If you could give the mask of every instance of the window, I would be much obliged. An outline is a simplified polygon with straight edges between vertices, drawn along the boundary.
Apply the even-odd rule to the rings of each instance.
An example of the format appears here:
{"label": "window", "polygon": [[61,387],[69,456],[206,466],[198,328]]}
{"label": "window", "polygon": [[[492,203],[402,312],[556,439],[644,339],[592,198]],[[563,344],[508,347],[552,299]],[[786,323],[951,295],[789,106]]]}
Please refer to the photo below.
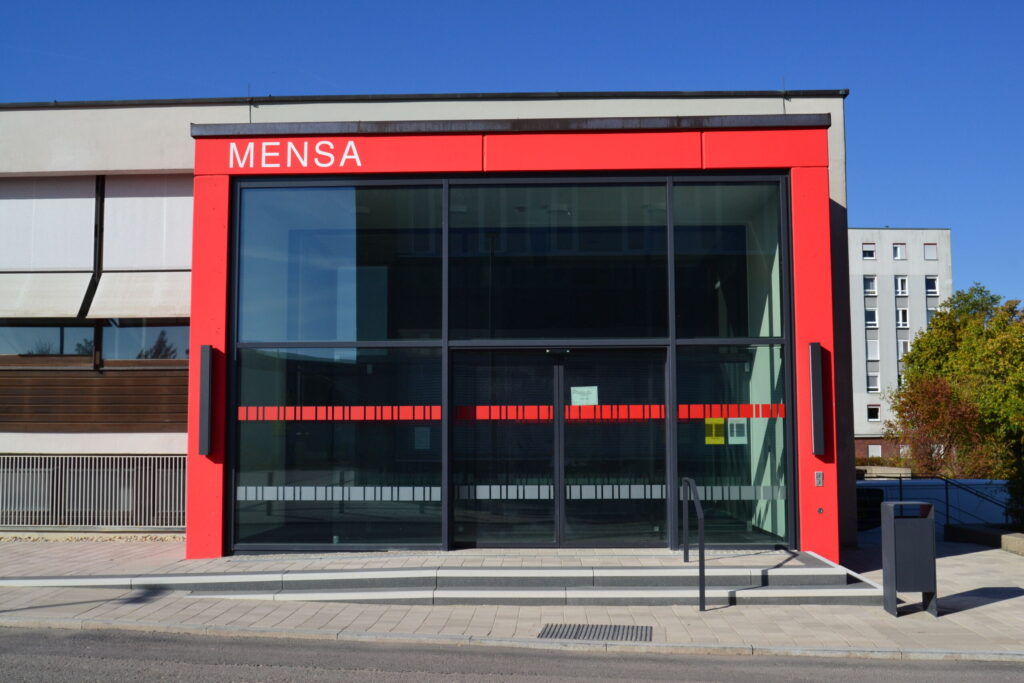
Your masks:
{"label": "window", "polygon": [[869,444],[867,448],[868,458],[882,458],[881,444]]}
{"label": "window", "polygon": [[906,260],[906,243],[894,243],[892,247],[893,259],[896,260]]}
{"label": "window", "polygon": [[879,361],[879,340],[867,340],[866,344],[867,346],[867,361]]}
{"label": "window", "polygon": [[908,296],[908,276],[895,276],[894,281],[895,296]]}
{"label": "window", "polygon": [[102,356],[104,360],[183,360],[188,358],[189,326],[181,321],[166,321],[134,319],[113,319],[102,330]]}
{"label": "window", "polygon": [[877,319],[877,308],[865,308],[865,327],[870,328],[878,328]]}
{"label": "window", "polygon": [[926,325],[930,325],[933,319],[937,312],[937,309],[933,307],[928,307],[926,313],[927,317],[926,318]]}
{"label": "window", "polygon": [[937,243],[924,243],[924,260],[938,260],[937,249]]}
{"label": "window", "polygon": [[925,287],[926,295],[931,296],[935,296],[939,295],[938,276],[925,276]]}
{"label": "window", "polygon": [[0,356],[90,356],[93,352],[93,327],[37,326],[0,327]]}
{"label": "window", "polygon": [[867,379],[866,388],[867,392],[873,392],[871,393],[879,392],[879,373],[867,373]]}
{"label": "window", "polygon": [[864,295],[869,296],[873,296],[877,294],[877,281],[876,276],[863,276],[863,283]]}
{"label": "window", "polygon": [[902,360],[903,356],[910,350],[910,340],[904,339],[899,339],[898,342],[898,360]]}
{"label": "window", "polygon": [[896,324],[897,328],[909,328],[909,314],[907,308],[896,308]]}
{"label": "window", "polygon": [[862,259],[875,259],[875,243],[862,243]]}
{"label": "window", "polygon": [[880,405],[868,405],[866,413],[867,413],[867,421],[880,421]]}

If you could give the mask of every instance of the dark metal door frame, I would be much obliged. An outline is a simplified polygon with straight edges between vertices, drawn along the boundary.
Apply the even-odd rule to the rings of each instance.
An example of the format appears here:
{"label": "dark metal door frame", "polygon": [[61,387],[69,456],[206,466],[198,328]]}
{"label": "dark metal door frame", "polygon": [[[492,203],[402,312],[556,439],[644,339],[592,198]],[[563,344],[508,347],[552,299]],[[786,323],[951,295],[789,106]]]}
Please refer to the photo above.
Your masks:
{"label": "dark metal door frame", "polygon": [[[549,547],[589,547],[570,545],[566,536],[566,503],[567,499],[565,473],[565,412],[565,386],[566,378],[565,367],[567,359],[573,351],[612,351],[649,349],[654,347],[586,347],[578,348],[566,345],[562,346],[516,348],[506,347],[501,350],[537,358],[539,366],[541,357],[550,360],[553,384],[552,404],[553,408],[552,488],[553,496],[553,543]],[[670,515],[669,491],[673,488],[668,477],[669,472],[667,468],[665,485],[666,497],[665,505],[666,543],[670,542],[676,526],[675,521]],[[517,543],[503,543],[486,542],[476,547],[523,547]],[[666,425],[668,420],[668,383],[665,387]],[[665,348],[664,362],[667,367],[669,349]],[[454,503],[445,514],[454,514]],[[543,544],[532,544],[527,547],[544,547]],[[472,351],[483,351],[492,349],[472,349]],[[674,452],[667,445],[666,452]],[[453,361],[448,367],[455,366]],[[452,349],[457,353],[460,349]],[[540,353],[542,347],[545,353]]]}

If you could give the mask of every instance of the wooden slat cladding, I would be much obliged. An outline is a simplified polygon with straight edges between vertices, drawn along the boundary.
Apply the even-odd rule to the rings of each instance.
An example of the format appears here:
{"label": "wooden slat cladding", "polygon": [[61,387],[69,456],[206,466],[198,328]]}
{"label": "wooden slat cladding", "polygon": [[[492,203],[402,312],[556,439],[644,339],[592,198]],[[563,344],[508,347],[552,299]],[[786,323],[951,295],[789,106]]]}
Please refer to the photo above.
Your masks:
{"label": "wooden slat cladding", "polygon": [[185,432],[187,427],[187,369],[162,367],[147,369],[137,368],[97,371],[89,369],[0,369],[0,432]]}

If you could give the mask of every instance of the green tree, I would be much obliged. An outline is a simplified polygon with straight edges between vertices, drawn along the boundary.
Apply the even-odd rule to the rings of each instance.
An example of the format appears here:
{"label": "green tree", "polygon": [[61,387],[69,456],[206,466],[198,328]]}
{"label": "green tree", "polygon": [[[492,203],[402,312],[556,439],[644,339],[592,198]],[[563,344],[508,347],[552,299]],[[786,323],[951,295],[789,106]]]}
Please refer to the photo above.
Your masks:
{"label": "green tree", "polygon": [[955,477],[982,477],[1005,478],[1010,481],[1011,513],[1015,522],[1024,526],[1024,311],[1017,300],[1004,301],[977,283],[968,290],[956,292],[939,310],[928,329],[915,337],[912,348],[904,357],[903,384],[890,396],[895,417],[887,426],[888,435],[904,447],[917,472]]}

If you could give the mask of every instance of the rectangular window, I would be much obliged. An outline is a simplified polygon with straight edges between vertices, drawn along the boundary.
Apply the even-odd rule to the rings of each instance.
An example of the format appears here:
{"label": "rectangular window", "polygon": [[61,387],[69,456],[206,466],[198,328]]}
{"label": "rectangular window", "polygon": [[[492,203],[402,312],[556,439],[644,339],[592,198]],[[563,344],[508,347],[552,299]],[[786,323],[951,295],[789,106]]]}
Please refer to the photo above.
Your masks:
{"label": "rectangular window", "polygon": [[928,307],[926,313],[927,317],[926,318],[926,325],[930,325],[933,319],[937,312],[937,309],[933,307]]}
{"label": "rectangular window", "polygon": [[867,453],[869,458],[882,458],[882,450],[880,444],[869,444],[867,448]]}
{"label": "rectangular window", "polygon": [[879,361],[879,340],[867,340],[866,344],[867,354],[867,361]]}
{"label": "rectangular window", "polygon": [[83,327],[6,326],[0,328],[0,356],[92,356],[94,345],[94,330],[93,326]]}
{"label": "rectangular window", "polygon": [[[452,185],[450,192],[450,331],[453,339],[584,337],[657,337],[667,334],[666,210],[664,184],[562,183],[538,184]],[[698,231],[709,240],[695,257],[701,269],[686,264],[681,286],[687,290],[679,309],[705,327],[696,336],[717,336],[724,319],[746,322],[750,319],[747,296],[753,261],[761,258],[755,274],[769,278],[772,247],[752,253],[746,244],[762,244],[762,234],[746,235],[753,216],[721,226],[713,208],[736,197],[719,197],[712,186],[687,187],[685,194],[696,196],[678,209],[677,219],[691,211],[694,203],[705,209]],[[690,281],[687,276],[696,270],[705,278],[699,282]],[[778,186],[771,183],[771,193],[778,202]],[[571,282],[572,296],[559,295]],[[622,244],[633,244],[636,248],[624,253]],[[581,301],[602,302],[598,305],[580,305]],[[737,337],[755,333],[744,328]],[[677,240],[677,253],[685,249]],[[689,252],[677,258],[686,262]]]}
{"label": "rectangular window", "polygon": [[937,296],[939,293],[938,276],[925,276],[925,287],[926,295],[931,296]]}
{"label": "rectangular window", "polygon": [[865,328],[878,328],[877,315],[877,308],[865,308]]}
{"label": "rectangular window", "polygon": [[880,405],[868,405],[866,413],[867,413],[867,421],[880,421]]}
{"label": "rectangular window", "polygon": [[894,276],[894,288],[896,296],[908,296],[908,276]]}
{"label": "rectangular window", "polygon": [[867,373],[866,391],[872,393],[879,392],[879,373]]}
{"label": "rectangular window", "polygon": [[898,342],[898,360],[902,360],[904,356],[910,349],[911,340],[903,339],[899,339]]}
{"label": "rectangular window", "polygon": [[897,328],[909,328],[909,313],[907,308],[896,308],[896,324]]}
{"label": "rectangular window", "polygon": [[441,349],[397,348],[240,349],[239,351],[239,414],[236,504],[236,537],[239,543],[302,543],[332,545],[438,544],[441,537],[441,421]]}
{"label": "rectangular window", "polygon": [[[743,481],[753,484],[751,507],[773,505],[768,499],[779,496],[787,484],[785,468],[778,466],[757,469],[764,461],[764,454],[771,453],[775,463],[781,464],[787,452],[784,417],[767,417],[778,413],[761,412],[762,418],[751,418],[742,436],[732,425],[744,418],[710,415],[701,404],[727,404],[741,403],[778,405],[784,403],[785,371],[784,357],[781,346],[711,347],[680,346],[678,350],[677,376],[678,401],[686,407],[689,419],[679,419],[677,431],[678,463],[679,476],[691,476],[683,473],[700,472],[699,485],[709,485],[713,482]],[[759,519],[750,532],[752,539],[767,541],[785,538],[785,515],[783,506]],[[592,435],[582,447],[581,458],[590,464],[612,432],[605,431],[603,436]],[[643,453],[639,429],[629,435],[630,461],[642,463],[633,453]],[[707,502],[705,510],[713,509],[715,514],[750,515],[748,512],[726,513],[733,501]],[[646,470],[635,464],[631,477],[638,482]],[[606,501],[595,505],[592,514],[596,514],[610,503]],[[780,494],[773,493],[771,487],[779,487]],[[600,465],[602,472],[608,472],[607,465]]]}
{"label": "rectangular window", "polygon": [[863,284],[864,294],[867,296],[873,296],[877,294],[877,277],[872,275],[872,276],[863,276]]}
{"label": "rectangular window", "polygon": [[102,329],[102,356],[104,360],[183,360],[188,358],[189,328],[188,324],[163,324],[154,321],[123,319],[115,319]]}
{"label": "rectangular window", "polygon": [[364,341],[439,339],[441,320],[442,257],[441,253],[442,195],[441,186],[278,186],[251,183],[239,191],[239,297],[238,308],[239,342],[290,341]]}
{"label": "rectangular window", "polygon": [[894,243],[892,247],[893,259],[896,260],[906,260],[906,243]]}
{"label": "rectangular window", "polygon": [[938,260],[937,245],[936,243],[924,243],[924,260]]}
{"label": "rectangular window", "polygon": [[[781,334],[780,279],[780,210],[778,186],[773,183],[678,184],[673,190],[676,323],[678,337],[770,336]],[[631,297],[625,306],[635,307],[644,272],[634,267],[625,275]],[[659,213],[653,209],[654,198],[640,217],[626,213],[608,217],[613,221],[627,221],[627,225],[638,226],[648,215],[652,221]],[[596,271],[590,277],[608,279],[607,267],[617,260],[604,253],[594,265],[601,268],[601,276]],[[613,301],[601,296],[602,305],[615,306]],[[581,308],[578,294],[572,304],[575,309]]]}
{"label": "rectangular window", "polygon": [[862,243],[862,259],[875,259],[875,243]]}

